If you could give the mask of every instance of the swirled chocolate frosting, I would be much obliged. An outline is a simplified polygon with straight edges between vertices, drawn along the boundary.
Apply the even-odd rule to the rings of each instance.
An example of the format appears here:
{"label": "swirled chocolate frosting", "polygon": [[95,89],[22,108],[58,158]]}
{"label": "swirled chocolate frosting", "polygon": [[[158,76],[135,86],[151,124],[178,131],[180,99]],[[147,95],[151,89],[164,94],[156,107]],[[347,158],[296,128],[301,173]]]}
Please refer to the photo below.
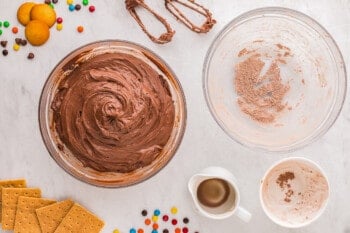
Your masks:
{"label": "swirled chocolate frosting", "polygon": [[51,104],[53,115],[54,128],[61,141],[83,165],[101,172],[114,172],[127,173],[150,164],[159,156],[170,137],[174,126],[175,108],[167,82],[152,67],[142,60],[132,55],[123,53],[114,53],[98,55],[81,64],[60,81],[57,91]]}

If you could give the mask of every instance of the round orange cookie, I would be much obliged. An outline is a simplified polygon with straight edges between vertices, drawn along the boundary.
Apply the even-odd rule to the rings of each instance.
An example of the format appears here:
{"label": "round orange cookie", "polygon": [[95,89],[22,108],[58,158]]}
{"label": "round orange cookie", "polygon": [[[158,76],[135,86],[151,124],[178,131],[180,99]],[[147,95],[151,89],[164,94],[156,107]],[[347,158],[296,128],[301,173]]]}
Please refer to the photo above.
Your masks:
{"label": "round orange cookie", "polygon": [[54,10],[47,4],[36,4],[32,9],[30,13],[30,16],[31,20],[39,20],[46,23],[49,27],[51,27],[55,24],[56,20],[56,14]]}
{"label": "round orange cookie", "polygon": [[31,20],[26,26],[25,31],[25,35],[29,43],[35,46],[39,46],[43,44],[49,39],[50,35],[50,33],[49,28],[47,24],[41,21],[37,20]]}
{"label": "round orange cookie", "polygon": [[31,2],[25,2],[18,8],[17,13],[17,18],[20,23],[25,26],[26,25],[29,23],[30,19],[30,13],[32,9],[36,4],[37,3]]}

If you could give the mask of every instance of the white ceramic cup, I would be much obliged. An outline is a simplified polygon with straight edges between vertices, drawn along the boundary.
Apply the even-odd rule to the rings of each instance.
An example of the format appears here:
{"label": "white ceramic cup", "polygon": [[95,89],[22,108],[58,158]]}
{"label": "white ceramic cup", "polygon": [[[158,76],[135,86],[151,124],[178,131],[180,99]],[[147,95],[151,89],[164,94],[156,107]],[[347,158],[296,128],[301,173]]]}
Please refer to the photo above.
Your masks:
{"label": "white ceramic cup", "polygon": [[[214,219],[224,219],[229,217],[235,215],[244,221],[249,222],[251,218],[251,214],[246,210],[240,206],[240,194],[238,189],[236,180],[232,173],[225,169],[220,167],[209,167],[191,177],[188,184],[188,188],[194,202],[196,208],[199,213],[206,217]],[[199,186],[203,181],[216,178],[224,180],[229,184],[230,190],[230,194],[227,201],[223,204],[218,207],[208,207],[201,204],[197,197],[197,191]]]}
{"label": "white ceramic cup", "polygon": [[[326,208],[330,194],[329,182],[323,170],[314,162],[308,159],[297,157],[290,157],[279,161],[269,168],[261,181],[260,192],[260,201],[263,209],[267,216],[274,222],[282,227],[291,228],[299,228],[309,225],[320,217]],[[284,182],[283,184],[276,182],[280,174],[286,174],[286,172],[293,172],[294,178]]]}

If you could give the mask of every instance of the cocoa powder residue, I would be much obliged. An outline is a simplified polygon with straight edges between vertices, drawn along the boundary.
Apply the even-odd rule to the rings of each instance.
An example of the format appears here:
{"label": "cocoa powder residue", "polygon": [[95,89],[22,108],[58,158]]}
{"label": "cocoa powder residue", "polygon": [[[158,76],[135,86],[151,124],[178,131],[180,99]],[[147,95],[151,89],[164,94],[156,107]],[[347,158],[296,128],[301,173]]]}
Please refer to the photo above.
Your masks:
{"label": "cocoa powder residue", "polygon": [[291,202],[291,196],[294,195],[294,191],[289,183],[289,181],[294,179],[295,178],[295,174],[292,172],[286,172],[284,173],[279,175],[279,176],[276,181],[276,182],[280,187],[280,188],[284,190],[287,189],[286,193],[285,191],[285,196],[284,201],[288,203]]}
{"label": "cocoa powder residue", "polygon": [[[278,114],[286,107],[286,103],[283,103],[283,99],[290,88],[289,85],[282,82],[278,60],[274,60],[264,75],[262,72],[264,68],[265,64],[261,59],[260,54],[254,54],[245,60],[239,63],[235,67],[235,78],[234,82],[238,98],[237,102],[242,112],[248,115],[254,120],[261,123],[266,123],[266,124],[274,122]],[[246,53],[247,51],[242,52]]]}

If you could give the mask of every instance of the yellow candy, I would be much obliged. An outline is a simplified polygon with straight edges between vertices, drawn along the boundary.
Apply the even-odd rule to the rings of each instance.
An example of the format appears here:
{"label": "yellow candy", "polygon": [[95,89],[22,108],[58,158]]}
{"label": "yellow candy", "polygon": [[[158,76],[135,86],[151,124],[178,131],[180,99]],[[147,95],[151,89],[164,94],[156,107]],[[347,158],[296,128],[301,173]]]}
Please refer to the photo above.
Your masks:
{"label": "yellow candy", "polygon": [[157,222],[158,220],[158,216],[153,215],[152,218],[152,220],[153,222]]}
{"label": "yellow candy", "polygon": [[67,4],[69,5],[73,4],[73,0],[67,0]]}
{"label": "yellow candy", "polygon": [[14,50],[17,51],[21,48],[20,47],[18,44],[14,44],[13,47]]}
{"label": "yellow candy", "polygon": [[171,213],[174,214],[175,214],[179,211],[178,210],[176,207],[172,207],[171,209]]}
{"label": "yellow candy", "polygon": [[116,229],[112,232],[115,233],[119,233],[121,232],[117,229]]}
{"label": "yellow candy", "polygon": [[57,30],[60,31],[63,29],[63,25],[61,24],[57,24],[56,27]]}

